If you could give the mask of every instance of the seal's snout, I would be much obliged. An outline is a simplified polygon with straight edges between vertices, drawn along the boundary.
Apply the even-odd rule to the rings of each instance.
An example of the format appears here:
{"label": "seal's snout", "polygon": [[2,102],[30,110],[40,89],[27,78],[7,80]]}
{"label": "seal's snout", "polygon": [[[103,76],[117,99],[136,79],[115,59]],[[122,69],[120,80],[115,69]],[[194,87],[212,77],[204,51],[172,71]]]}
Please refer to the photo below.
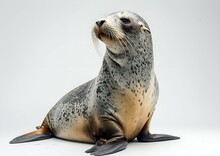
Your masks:
{"label": "seal's snout", "polygon": [[101,20],[96,21],[97,26],[101,27],[105,22],[105,20],[103,19],[99,19]]}

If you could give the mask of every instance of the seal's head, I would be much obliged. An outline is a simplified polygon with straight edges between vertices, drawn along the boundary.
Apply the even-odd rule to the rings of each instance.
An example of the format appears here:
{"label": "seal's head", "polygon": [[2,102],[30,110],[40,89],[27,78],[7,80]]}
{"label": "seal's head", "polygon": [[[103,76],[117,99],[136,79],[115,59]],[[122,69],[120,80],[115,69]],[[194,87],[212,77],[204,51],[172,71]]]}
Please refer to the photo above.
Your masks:
{"label": "seal's head", "polygon": [[147,24],[143,18],[138,15],[134,13],[125,11],[120,11],[122,12],[117,12],[110,15],[97,21],[93,29],[93,37],[97,37],[100,40],[106,44],[107,49],[116,54],[120,54],[124,52],[126,48],[127,49],[133,48],[138,44],[143,43],[144,45],[144,41],[148,40],[148,39],[150,35],[150,30]]}

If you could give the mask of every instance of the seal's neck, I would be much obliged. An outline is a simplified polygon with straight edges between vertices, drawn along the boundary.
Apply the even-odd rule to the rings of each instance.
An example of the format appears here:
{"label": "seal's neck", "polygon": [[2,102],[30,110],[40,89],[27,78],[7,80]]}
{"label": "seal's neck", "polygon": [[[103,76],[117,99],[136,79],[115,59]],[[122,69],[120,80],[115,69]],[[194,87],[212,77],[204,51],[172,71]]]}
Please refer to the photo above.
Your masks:
{"label": "seal's neck", "polygon": [[147,89],[151,73],[153,69],[153,59],[152,48],[144,48],[140,46],[139,48],[134,48],[127,50],[125,50],[117,54],[114,53],[108,49],[107,48],[106,53],[104,57],[103,66],[103,70],[108,71],[109,74],[108,77],[111,77],[121,88],[126,89],[131,89],[132,91],[133,86],[139,85],[142,86]]}
{"label": "seal's neck", "polygon": [[[124,48],[119,48],[117,49],[121,49],[116,52],[111,51],[109,48],[106,48],[106,53],[104,59],[105,60],[111,64],[115,64],[118,65],[117,68],[130,70],[129,69],[129,67],[134,66],[139,66],[140,64],[140,68],[143,67],[147,67],[144,69],[148,70],[153,68],[153,55],[152,44],[148,44],[153,42],[148,42],[144,41],[146,42],[136,43],[137,44],[133,43],[132,45],[128,45],[128,47]],[[109,61],[110,60],[112,61]]]}

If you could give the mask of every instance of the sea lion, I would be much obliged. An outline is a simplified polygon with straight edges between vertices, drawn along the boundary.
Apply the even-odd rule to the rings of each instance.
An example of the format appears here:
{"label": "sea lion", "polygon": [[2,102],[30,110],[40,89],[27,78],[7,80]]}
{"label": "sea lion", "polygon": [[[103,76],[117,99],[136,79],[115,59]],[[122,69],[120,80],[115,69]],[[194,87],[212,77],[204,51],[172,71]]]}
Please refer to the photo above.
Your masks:
{"label": "sea lion", "polygon": [[131,12],[122,11],[111,14],[106,17],[101,19],[96,22],[92,32],[94,38],[101,40],[106,46],[106,51],[101,69],[97,77],[94,79],[74,89],[64,96],[48,113],[41,126],[37,127],[37,130],[14,139],[9,143],[19,143],[47,139],[53,136],[59,138],[75,141],[90,143],[96,143],[93,147],[85,152],[95,155],[105,155],[117,152],[126,148],[128,142],[136,138],[141,142],[152,142],[179,139],[179,137],[161,134],[151,134],[149,131],[150,122],[153,115],[158,98],[159,91],[154,69],[152,42],[151,33],[148,25],[143,18],[136,14]]}

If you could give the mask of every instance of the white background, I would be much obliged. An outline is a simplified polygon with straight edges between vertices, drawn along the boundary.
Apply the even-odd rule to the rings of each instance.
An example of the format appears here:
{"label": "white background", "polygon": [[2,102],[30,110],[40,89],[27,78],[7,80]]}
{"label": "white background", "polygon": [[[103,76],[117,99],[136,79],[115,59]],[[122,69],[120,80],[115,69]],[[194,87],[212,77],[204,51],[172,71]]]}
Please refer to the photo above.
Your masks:
{"label": "white background", "polygon": [[54,155],[88,155],[83,152],[92,145],[71,142],[55,139],[16,145],[8,145],[9,141],[16,136],[34,130],[35,126],[40,125],[46,114],[58,100],[70,90],[87,81],[97,76],[102,62],[93,45],[91,37],[91,30],[96,20],[113,12],[123,10],[132,11],[142,16],[149,24],[153,37],[155,68],[160,86],[160,97],[151,126],[152,132],[173,134],[180,136],[181,140],[175,141],[145,144],[135,142],[129,144],[126,150],[114,155],[138,155],[161,155],[165,156],[196,155],[219,155],[220,135],[220,102],[219,98],[220,78],[220,0],[186,0],[182,1],[172,0],[155,0],[111,1],[95,0],[89,1],[83,0],[79,1],[67,0],[60,1],[54,0],[40,0],[36,1],[28,0],[0,0],[0,133],[0,155]]}

